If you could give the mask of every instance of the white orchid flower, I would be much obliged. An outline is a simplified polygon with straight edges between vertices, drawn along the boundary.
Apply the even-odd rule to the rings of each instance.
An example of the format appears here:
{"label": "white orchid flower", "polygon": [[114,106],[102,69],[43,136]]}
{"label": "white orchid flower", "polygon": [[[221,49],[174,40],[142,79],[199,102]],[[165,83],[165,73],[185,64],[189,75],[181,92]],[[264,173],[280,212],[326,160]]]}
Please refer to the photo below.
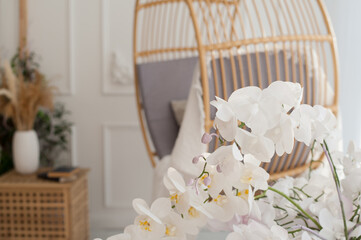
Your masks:
{"label": "white orchid flower", "polygon": [[343,189],[346,195],[353,199],[359,195],[360,195],[361,191],[361,168],[354,168],[352,172],[347,175],[341,182]]}
{"label": "white orchid flower", "polygon": [[290,115],[295,122],[296,122],[294,131],[295,137],[295,139],[306,144],[309,147],[312,139],[312,124],[313,120],[317,117],[317,113],[315,109],[311,106],[309,105],[303,104],[296,108],[294,110]]}
{"label": "white orchid flower", "polygon": [[239,182],[235,183],[234,187],[241,189],[245,186],[251,185],[256,190],[265,190],[268,188],[268,184],[269,174],[263,168],[259,166],[254,164],[253,162],[249,162],[245,161],[245,162],[240,164],[240,177]]}
{"label": "white orchid flower", "polygon": [[190,206],[189,203],[189,194],[184,180],[181,174],[175,169],[171,167],[169,167],[167,173],[163,178],[163,182],[165,186],[168,190],[170,194],[170,198],[172,205],[180,214],[185,214],[188,210]]}
{"label": "white orchid flower", "polygon": [[264,162],[269,162],[273,156],[275,151],[274,143],[268,138],[267,137],[254,135],[254,134],[242,129],[238,129],[237,134],[235,139],[238,144],[241,148],[241,152],[244,154],[251,154],[261,161]]}
{"label": "white orchid flower", "polygon": [[186,190],[187,200],[190,201],[183,206],[187,206],[187,207],[186,211],[182,212],[178,212],[187,223],[190,226],[198,228],[201,228],[206,225],[207,221],[207,217],[211,217],[204,214],[205,211],[202,206],[203,202],[207,196],[203,193],[196,194],[195,190],[193,187],[187,186]]}
{"label": "white orchid flower", "polygon": [[227,175],[233,172],[238,165],[241,160],[243,160],[243,157],[235,143],[229,146],[222,146],[216,149],[211,155],[207,157],[207,163],[216,166],[218,172],[222,172],[223,174]]}
{"label": "white orchid flower", "polygon": [[299,107],[294,109],[294,110],[291,114],[291,116],[296,123],[296,126],[294,130],[296,140],[304,143],[309,146],[315,140],[320,143],[325,139],[331,135],[332,135],[337,126],[337,120],[333,113],[328,109],[324,108],[323,106],[317,105],[313,107],[304,104]]}
{"label": "white orchid flower", "polygon": [[337,120],[333,113],[328,109],[324,108],[324,107],[319,105],[315,105],[314,108],[317,112],[317,116],[313,123],[313,127],[312,129],[313,133],[313,137],[317,142],[322,143],[324,139],[328,139],[326,138],[336,129],[337,125]]}
{"label": "white orchid flower", "polygon": [[[229,173],[225,174],[219,169],[217,165],[208,164],[208,160],[200,159],[196,166],[199,170],[200,173],[202,173],[194,182],[196,193],[201,195],[205,195],[205,200],[209,195],[214,198],[218,196],[221,191],[230,191],[232,188],[232,183],[237,180],[240,173],[237,169],[239,169],[239,165],[240,163],[235,160],[234,168]],[[232,151],[231,148],[223,148],[227,152]],[[212,159],[212,154],[205,159],[211,158],[212,162],[216,162]]]}
{"label": "white orchid flower", "polygon": [[184,219],[178,214],[174,212],[170,212],[169,214],[162,218],[162,220],[165,225],[165,236],[161,239],[173,239],[186,240],[187,238],[187,234],[192,235],[197,235],[199,231],[197,227],[193,225],[189,222]]}
{"label": "white orchid flower", "polygon": [[356,149],[354,142],[351,141],[348,146],[348,150],[346,155],[344,156],[343,157],[342,164],[344,168],[344,171],[345,175],[349,175],[353,173],[354,171],[358,171],[357,169],[361,168],[361,151],[358,149]]}
{"label": "white orchid flower", "polygon": [[188,224],[192,227],[203,227],[206,223],[206,217],[200,212],[190,205],[190,192],[195,190],[190,187],[185,185],[184,179],[181,175],[177,170],[173,168],[169,168],[163,180],[166,187],[170,193],[170,197],[172,204],[177,212],[182,215],[184,219],[186,219]]}
{"label": "white orchid flower", "polygon": [[135,235],[143,237],[145,239],[151,239],[158,238],[162,237],[165,233],[165,227],[161,219],[169,214],[171,210],[171,201],[167,198],[157,198],[153,203],[149,209],[148,204],[142,199],[133,199],[133,207],[139,216],[135,218],[134,226],[136,226],[133,232]]}
{"label": "white orchid flower", "polygon": [[[133,225],[126,227],[124,233],[110,237],[108,240],[185,240],[189,237],[193,238],[206,223],[214,230],[234,231],[227,236],[227,240],[285,240],[289,238],[307,240],[320,238],[329,240],[344,239],[345,228],[342,216],[345,215],[349,239],[361,236],[361,226],[357,223],[361,196],[361,154],[351,142],[347,155],[333,157],[341,167],[336,168],[342,187],[336,189],[329,169],[317,169],[296,178],[287,177],[279,180],[270,188],[268,184],[269,174],[260,166],[262,162],[269,162],[275,153],[279,155],[291,153],[295,139],[309,146],[315,139],[318,143],[329,142],[336,126],[336,119],[332,112],[321,106],[300,105],[303,90],[299,84],[276,81],[264,90],[254,87],[248,87],[237,90],[230,97],[228,102],[218,98],[211,103],[218,109],[214,124],[226,141],[235,141],[232,145],[219,147],[214,153],[203,153],[192,160],[195,172],[191,180],[187,185],[181,174],[175,168],[169,168],[163,181],[170,194],[170,198],[159,198],[149,207],[143,199],[135,199],[132,204],[139,215],[135,220]],[[205,133],[201,141],[207,145],[215,134]],[[255,198],[257,190],[266,190],[265,194]],[[240,121],[246,125],[246,130],[237,126]],[[301,231],[288,234],[294,228]],[[342,213],[339,200],[343,203]]]}
{"label": "white orchid flower", "polygon": [[263,94],[263,92],[260,88],[251,86],[252,87],[246,87],[239,89],[232,93],[228,100],[238,120],[245,123],[248,127],[252,129],[252,133],[259,135],[263,135],[268,129],[273,127],[278,123],[279,115],[282,111],[282,105],[278,103],[276,99],[272,95],[268,94]]}
{"label": "white orchid flower", "polygon": [[361,167],[361,150],[356,148],[355,143],[352,141],[351,140],[348,146],[347,154],[348,158],[349,158],[355,163],[357,167]]}
{"label": "white orchid flower", "polygon": [[[107,240],[134,240],[134,236],[132,239],[132,236],[128,233],[121,233],[123,234],[119,234],[112,236],[108,237]],[[101,240],[103,239],[97,238],[93,239],[96,240]]]}
{"label": "white orchid flower", "polygon": [[216,116],[214,122],[215,127],[219,130],[220,133],[223,138],[228,141],[232,141],[234,138],[236,134],[236,129],[238,128],[237,124],[237,120],[235,114],[232,109],[230,104],[226,101],[216,96],[216,100],[212,101],[211,104],[212,105],[217,108]]}
{"label": "white orchid flower", "polygon": [[249,224],[247,225],[234,226],[234,232],[230,233],[227,237],[226,240],[285,240],[289,239],[288,236],[288,232],[283,228],[277,225],[275,225],[270,228],[266,226],[255,221],[251,220]]}
{"label": "white orchid flower", "polygon": [[277,100],[279,104],[283,105],[286,113],[294,107],[297,107],[300,103],[302,99],[302,96],[303,90],[300,84],[298,83],[280,81],[276,81],[272,83],[266,88],[263,91],[266,96],[267,94],[271,95]]}
{"label": "white orchid flower", "polygon": [[272,204],[269,203],[265,201],[259,200],[253,202],[252,211],[250,214],[250,218],[255,220],[269,227],[271,227],[277,223],[274,220],[276,219],[276,213],[275,209]]}
{"label": "white orchid flower", "polygon": [[248,213],[248,206],[247,202],[242,199],[238,197],[233,195],[219,194],[218,196],[213,198],[209,201],[204,204],[204,208],[212,218],[210,219],[216,219],[222,222],[226,222],[231,220],[235,215],[235,214],[244,215]]}
{"label": "white orchid flower", "polygon": [[[133,232],[135,228],[135,226],[133,225],[129,225],[124,229],[124,233],[115,235],[108,238],[106,239],[109,240],[140,240]],[[95,240],[97,240],[96,238]]]}
{"label": "white orchid flower", "polygon": [[[320,232],[320,236],[324,237],[326,239],[331,240],[335,240],[340,239],[343,235],[344,237],[344,228],[343,221],[341,218],[337,218],[332,215],[328,209],[325,208],[320,211],[319,218],[319,223],[321,224],[322,228]],[[351,228],[354,224],[354,223],[347,221],[347,229]]]}
{"label": "white orchid flower", "polygon": [[193,226],[198,228],[198,229],[203,227],[206,225],[208,217],[207,219],[207,217],[204,213],[198,210],[193,206],[190,206],[187,212],[183,216],[184,218],[190,226]]}
{"label": "white orchid flower", "polygon": [[279,124],[274,127],[266,132],[265,136],[273,141],[275,145],[275,149],[278,156],[282,156],[285,152],[289,155],[292,151],[294,146],[294,132],[293,123],[289,115],[284,113],[281,113]]}
{"label": "white orchid flower", "polygon": [[[287,195],[290,195],[290,189],[292,189],[294,185],[294,178],[289,177],[285,177],[278,180],[272,187],[277,190]],[[283,197],[278,194],[271,191],[269,191],[267,192],[267,196],[268,200],[272,203],[275,202],[279,203],[282,198],[283,200]]]}
{"label": "white orchid flower", "polygon": [[[137,231],[137,226],[135,225],[127,225],[129,226],[125,227],[124,232],[120,234],[114,235],[107,238],[107,240],[140,240],[144,239],[151,240],[156,240],[156,237],[151,238],[150,236],[145,236],[145,238],[138,232]],[[93,240],[101,240],[103,239],[97,238]]]}

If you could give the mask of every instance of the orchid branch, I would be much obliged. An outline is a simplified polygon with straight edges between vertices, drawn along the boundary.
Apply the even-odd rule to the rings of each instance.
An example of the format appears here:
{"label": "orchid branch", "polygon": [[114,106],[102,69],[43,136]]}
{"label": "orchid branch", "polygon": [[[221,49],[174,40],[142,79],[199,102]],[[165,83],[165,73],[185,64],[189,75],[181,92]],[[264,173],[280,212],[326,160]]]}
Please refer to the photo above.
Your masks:
{"label": "orchid branch", "polygon": [[258,195],[254,196],[254,200],[258,200],[258,199],[266,197],[266,194],[267,190],[265,190],[265,191]]}
{"label": "orchid branch", "polygon": [[294,229],[295,230],[302,230],[307,232],[313,235],[322,240],[327,240],[327,239],[321,236],[320,235],[319,233],[311,229],[301,225],[296,225]]}
{"label": "orchid branch", "polygon": [[322,147],[325,153],[327,159],[329,163],[335,183],[338,195],[340,206],[342,214],[344,228],[344,232],[346,240],[348,240],[348,232],[346,218],[344,207],[341,195],[340,187],[340,183],[337,172],[328,148],[326,141],[324,139],[323,143],[325,144],[321,144]]}
{"label": "orchid branch", "polygon": [[322,226],[310,215],[303,209],[301,208],[299,204],[298,204],[294,201],[288,196],[282,192],[277,190],[278,189],[271,188],[273,187],[268,187],[268,189],[276,193],[277,193],[285,198],[291,203],[300,211],[308,218],[320,229],[322,229]]}

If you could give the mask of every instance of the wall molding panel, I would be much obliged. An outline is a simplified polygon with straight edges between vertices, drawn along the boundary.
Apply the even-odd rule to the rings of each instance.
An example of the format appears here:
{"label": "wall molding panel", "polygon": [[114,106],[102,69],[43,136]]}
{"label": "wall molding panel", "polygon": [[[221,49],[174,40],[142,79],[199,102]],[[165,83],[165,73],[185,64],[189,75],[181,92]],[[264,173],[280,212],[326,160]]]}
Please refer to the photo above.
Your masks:
{"label": "wall molding panel", "polygon": [[126,66],[126,62],[122,57],[122,53],[116,47],[112,47],[110,41],[112,39],[110,28],[111,30],[110,18],[111,0],[100,0],[101,18],[101,30],[102,36],[101,40],[102,58],[102,93],[105,95],[131,95],[135,93],[132,72],[133,71],[132,67]]}
{"label": "wall molding panel", "polygon": [[38,59],[41,66],[41,69],[51,82],[53,84],[58,87],[57,95],[64,96],[75,96],[76,86],[74,74],[75,69],[74,50],[74,0],[58,1],[53,2],[45,0],[29,0],[28,5],[28,45],[31,51],[34,51],[40,59]]}
{"label": "wall molding panel", "polygon": [[[152,170],[150,166],[146,167],[148,163],[141,137],[141,133],[138,122],[127,122],[125,123],[104,123],[102,127],[103,129],[103,140],[104,176],[104,204],[106,208],[132,209],[132,199],[136,197],[142,197],[146,196],[150,197],[151,193],[151,184],[149,181],[152,175]],[[138,189],[142,189],[143,192],[140,196]],[[126,161],[132,161],[134,164],[127,164]],[[120,198],[119,189],[123,189],[121,193],[122,196]],[[123,155],[126,159],[122,159]],[[115,185],[118,189],[114,189]],[[137,176],[139,173],[139,179]],[[139,149],[138,151],[134,149]]]}

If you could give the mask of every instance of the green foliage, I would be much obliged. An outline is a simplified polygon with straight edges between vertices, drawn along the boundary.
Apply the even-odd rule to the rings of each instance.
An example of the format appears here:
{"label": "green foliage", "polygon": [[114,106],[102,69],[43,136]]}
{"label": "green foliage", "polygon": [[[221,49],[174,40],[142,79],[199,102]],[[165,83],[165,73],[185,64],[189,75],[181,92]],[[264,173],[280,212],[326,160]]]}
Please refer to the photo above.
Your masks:
{"label": "green foliage", "polygon": [[36,118],[34,126],[34,130],[37,132],[39,139],[41,151],[40,152],[40,156],[41,162],[43,166],[53,166],[57,158],[61,152],[68,151],[69,143],[69,137],[71,133],[71,129],[72,123],[66,119],[70,112],[66,110],[64,105],[57,103],[53,111],[52,112],[46,111],[39,111]]}
{"label": "green foliage", "polygon": [[12,57],[11,62],[11,66],[14,72],[17,76],[21,75],[24,79],[24,81],[31,81],[35,79],[35,74],[36,70],[38,70],[40,66],[36,60],[36,56],[34,52],[31,52],[27,54],[22,55],[27,57],[20,57],[20,50],[18,50],[18,52]]}

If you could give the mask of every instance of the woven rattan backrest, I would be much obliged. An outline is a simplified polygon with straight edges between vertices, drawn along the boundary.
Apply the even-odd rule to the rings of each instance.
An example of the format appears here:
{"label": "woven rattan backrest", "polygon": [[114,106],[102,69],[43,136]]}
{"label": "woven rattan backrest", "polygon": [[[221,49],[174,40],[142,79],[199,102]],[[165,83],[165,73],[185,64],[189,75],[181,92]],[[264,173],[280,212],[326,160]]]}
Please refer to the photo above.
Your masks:
{"label": "woven rattan backrest", "polygon": [[[134,27],[134,65],[143,63],[170,60],[192,57],[199,57],[205,116],[206,131],[210,131],[213,125],[211,114],[210,102],[214,97],[210,90],[210,81],[214,81],[214,94],[226,98],[230,93],[227,89],[235,89],[249,85],[265,87],[264,82],[270,83],[276,80],[299,82],[303,86],[313,86],[307,88],[304,99],[304,103],[319,104],[329,107],[337,114],[338,92],[338,69],[337,54],[333,30],[322,0],[144,0],[138,0],[136,4]],[[152,150],[147,134],[143,119],[141,95],[138,88],[136,72],[136,83],[138,106],[143,133],[146,140],[146,145],[153,164],[155,154]],[[308,166],[289,156],[281,156],[293,172],[297,167],[300,171]],[[287,172],[276,166],[265,166],[272,173],[278,173],[278,177]],[[226,73],[226,59],[230,62],[231,76]],[[244,79],[244,65],[248,68],[248,79]],[[265,55],[265,62],[261,63],[261,54]],[[326,100],[326,96],[332,96],[331,102]],[[327,93],[328,89],[332,89],[332,95]],[[255,56],[256,61],[252,61],[251,55]],[[266,79],[261,79],[266,71]],[[210,67],[213,76],[209,77]],[[282,75],[286,79],[280,79]]]}

